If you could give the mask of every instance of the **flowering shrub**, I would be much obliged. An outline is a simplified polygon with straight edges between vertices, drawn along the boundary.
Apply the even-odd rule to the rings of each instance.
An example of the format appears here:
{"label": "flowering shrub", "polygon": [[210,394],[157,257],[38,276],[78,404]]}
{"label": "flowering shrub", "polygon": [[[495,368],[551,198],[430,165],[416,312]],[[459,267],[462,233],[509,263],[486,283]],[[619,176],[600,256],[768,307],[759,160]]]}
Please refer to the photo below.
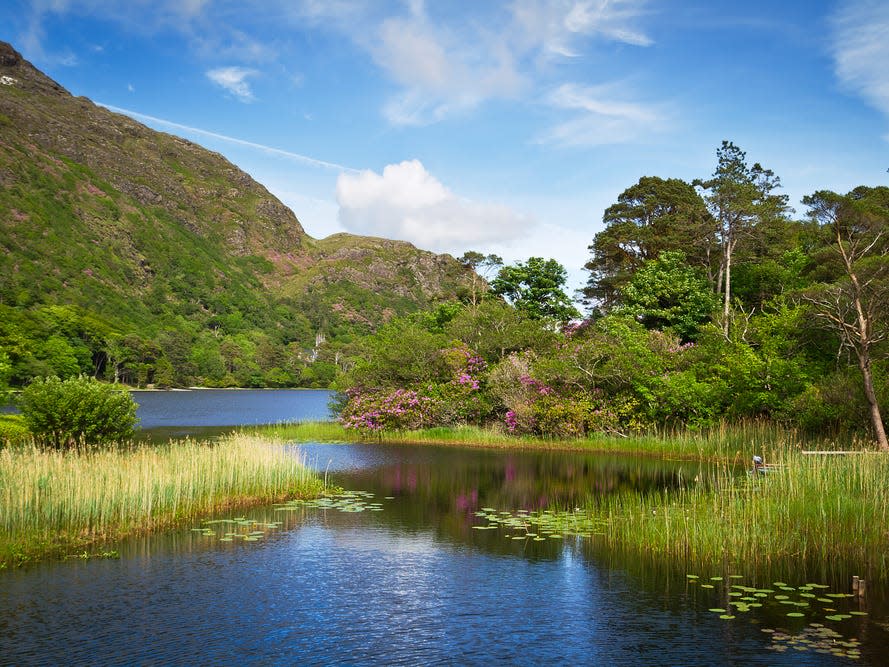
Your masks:
{"label": "flowering shrub", "polygon": [[452,425],[470,422],[479,423],[491,412],[491,404],[482,391],[483,379],[481,375],[486,369],[486,363],[464,344],[459,344],[440,351],[453,376],[448,382],[427,383],[407,389],[382,389],[369,391],[358,388],[349,389],[346,393],[347,400],[341,410],[340,420],[344,427],[374,432],[389,430],[407,430],[442,425]]}
{"label": "flowering shrub", "polygon": [[344,427],[373,432],[388,430],[417,429],[438,424],[439,405],[437,400],[412,389],[405,389],[366,391],[359,388],[353,388],[346,391],[347,400],[340,415],[340,420]]}

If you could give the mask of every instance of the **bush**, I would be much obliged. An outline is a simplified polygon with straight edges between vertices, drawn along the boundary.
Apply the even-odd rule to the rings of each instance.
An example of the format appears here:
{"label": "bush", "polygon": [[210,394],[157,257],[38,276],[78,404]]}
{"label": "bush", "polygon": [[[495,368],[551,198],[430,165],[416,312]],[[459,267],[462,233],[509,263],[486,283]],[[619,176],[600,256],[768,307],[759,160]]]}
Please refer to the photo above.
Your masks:
{"label": "bush", "polygon": [[0,414],[0,448],[9,445],[17,445],[25,442],[29,436],[29,432],[24,420],[20,415],[10,414]]}
{"label": "bush", "polygon": [[19,399],[19,406],[28,427],[38,444],[58,449],[91,445],[102,445],[130,440],[133,436],[137,421],[136,412],[137,406],[128,392],[85,376],[64,380],[54,377],[36,380],[24,389]]}

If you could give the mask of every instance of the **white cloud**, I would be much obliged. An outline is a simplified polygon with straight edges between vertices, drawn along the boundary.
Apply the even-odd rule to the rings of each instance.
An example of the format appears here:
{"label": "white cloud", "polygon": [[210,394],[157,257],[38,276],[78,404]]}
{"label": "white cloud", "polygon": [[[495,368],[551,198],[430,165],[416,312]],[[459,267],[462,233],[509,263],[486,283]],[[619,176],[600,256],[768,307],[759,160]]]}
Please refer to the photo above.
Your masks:
{"label": "white cloud", "polygon": [[631,142],[645,135],[663,128],[665,121],[665,114],[658,108],[624,100],[627,94],[619,85],[582,86],[570,83],[561,85],[548,96],[547,103],[558,109],[575,112],[573,117],[549,129],[539,137],[539,142],[565,146],[590,146]]}
{"label": "white cloud", "polygon": [[514,55],[499,36],[489,35],[455,26],[448,26],[431,22],[426,16],[420,3],[414,3],[410,17],[388,18],[382,22],[368,48],[374,60],[402,90],[384,106],[384,115],[392,123],[398,125],[422,125],[438,121],[453,113],[471,109],[486,99],[513,96],[526,86],[525,77],[517,70]]}
{"label": "white cloud", "polygon": [[858,0],[844,3],[833,18],[833,35],[832,46],[837,77],[850,90],[860,95],[870,104],[885,114],[889,114],[889,32],[889,5],[883,0]]}
{"label": "white cloud", "polygon": [[315,0],[304,0],[300,10],[307,20],[323,22],[347,34],[354,43],[369,52],[375,63],[399,89],[384,105],[383,114],[393,125],[425,125],[471,110],[491,99],[518,99],[523,94],[546,85],[539,61],[557,57],[578,57],[589,40],[647,46],[652,40],[637,26],[648,0],[516,0],[510,3],[478,3],[457,12],[446,3],[430,4],[429,11],[421,0],[409,0],[405,14],[381,16],[373,14],[368,4],[339,2],[324,7]]}
{"label": "white cloud", "polygon": [[242,102],[248,103],[253,101],[254,97],[247,79],[258,74],[256,70],[240,67],[224,67],[210,70],[206,72],[206,76],[213,82],[229,92]]}
{"label": "white cloud", "polygon": [[515,23],[530,46],[540,48],[544,54],[568,57],[579,56],[578,42],[586,36],[638,46],[649,46],[653,41],[636,25],[643,14],[647,0],[609,0],[582,1],[572,0],[516,0],[512,7]]}
{"label": "white cloud", "polygon": [[532,225],[532,221],[503,205],[475,202],[458,197],[427,171],[419,161],[412,160],[386,166],[381,175],[371,171],[364,171],[356,175],[343,173],[338,178],[336,188],[340,224],[353,233],[406,240],[426,249],[459,253],[485,243],[509,241],[523,236]]}

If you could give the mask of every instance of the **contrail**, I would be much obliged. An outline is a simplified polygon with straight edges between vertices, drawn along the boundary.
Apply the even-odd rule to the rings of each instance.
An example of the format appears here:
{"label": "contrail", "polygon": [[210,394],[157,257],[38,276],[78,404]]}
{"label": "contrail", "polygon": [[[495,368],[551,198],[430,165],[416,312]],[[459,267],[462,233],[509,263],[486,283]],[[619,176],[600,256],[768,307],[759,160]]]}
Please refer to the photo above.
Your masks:
{"label": "contrail", "polygon": [[115,112],[124,114],[138,119],[142,119],[165,126],[243,146],[256,149],[269,154],[286,157],[313,166],[353,173],[360,173],[361,170],[330,162],[317,159],[296,153],[233,137],[185,125],[101,102],[97,102],[97,104]]}

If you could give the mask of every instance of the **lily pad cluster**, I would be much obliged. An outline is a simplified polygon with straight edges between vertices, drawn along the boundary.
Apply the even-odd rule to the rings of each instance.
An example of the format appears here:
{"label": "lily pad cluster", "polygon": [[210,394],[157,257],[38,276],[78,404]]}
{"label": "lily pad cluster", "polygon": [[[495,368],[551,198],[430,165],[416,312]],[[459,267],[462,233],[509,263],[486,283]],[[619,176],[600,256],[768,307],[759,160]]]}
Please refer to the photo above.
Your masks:
{"label": "lily pad cluster", "polygon": [[[221,542],[255,542],[260,540],[270,532],[282,528],[283,522],[279,521],[272,522],[253,520],[243,517],[222,519],[211,519],[202,521],[201,526],[190,529],[206,538],[216,538]],[[370,502],[375,494],[361,491],[347,491],[308,500],[293,500],[275,506],[275,511],[291,511],[306,508],[328,509],[348,513],[368,511],[382,511],[383,507],[381,502]]]}
{"label": "lily pad cluster", "polygon": [[766,587],[752,587],[740,583],[741,575],[718,576],[702,579],[699,575],[687,574],[688,583],[707,589],[719,588],[726,601],[724,606],[709,608],[710,612],[718,614],[720,619],[730,620],[766,605],[773,610],[778,609],[789,619],[808,619],[812,621],[799,633],[790,633],[764,627],[762,631],[772,635],[771,649],[781,651],[791,649],[833,654],[855,659],[861,656],[858,639],[844,639],[840,633],[826,626],[819,621],[842,622],[857,616],[866,616],[868,612],[848,609],[848,599],[855,598],[851,593],[828,592],[829,585],[817,583],[807,583],[796,587],[777,581]]}
{"label": "lily pad cluster", "polygon": [[303,500],[297,499],[275,506],[275,511],[291,511],[306,508],[313,508],[325,510],[333,510],[348,513],[355,513],[367,511],[383,511],[383,503],[374,501],[375,494],[363,491],[347,491],[336,494],[323,496],[315,499]]}
{"label": "lily pad cluster", "polygon": [[232,542],[236,541],[253,542],[258,541],[266,536],[267,532],[281,528],[282,522],[267,522],[251,520],[243,516],[229,519],[212,519],[202,521],[201,527],[192,528],[192,532],[197,532],[207,538],[217,538],[221,542]]}
{"label": "lily pad cluster", "polygon": [[798,633],[792,634],[777,631],[767,628],[762,628],[763,632],[769,633],[771,637],[771,642],[768,648],[777,652],[784,652],[790,649],[800,651],[810,651],[821,654],[825,654],[854,659],[861,658],[860,643],[857,638],[844,639],[840,633],[819,623],[812,623]]}
{"label": "lily pad cluster", "polygon": [[576,536],[588,538],[594,535],[604,535],[605,521],[590,517],[584,513],[578,512],[544,510],[539,512],[521,510],[517,512],[499,511],[494,508],[487,507],[475,512],[475,516],[487,521],[487,523],[474,525],[472,529],[481,530],[503,529],[506,537],[515,540],[529,539],[535,541],[544,541],[549,538],[560,539],[565,537]]}

